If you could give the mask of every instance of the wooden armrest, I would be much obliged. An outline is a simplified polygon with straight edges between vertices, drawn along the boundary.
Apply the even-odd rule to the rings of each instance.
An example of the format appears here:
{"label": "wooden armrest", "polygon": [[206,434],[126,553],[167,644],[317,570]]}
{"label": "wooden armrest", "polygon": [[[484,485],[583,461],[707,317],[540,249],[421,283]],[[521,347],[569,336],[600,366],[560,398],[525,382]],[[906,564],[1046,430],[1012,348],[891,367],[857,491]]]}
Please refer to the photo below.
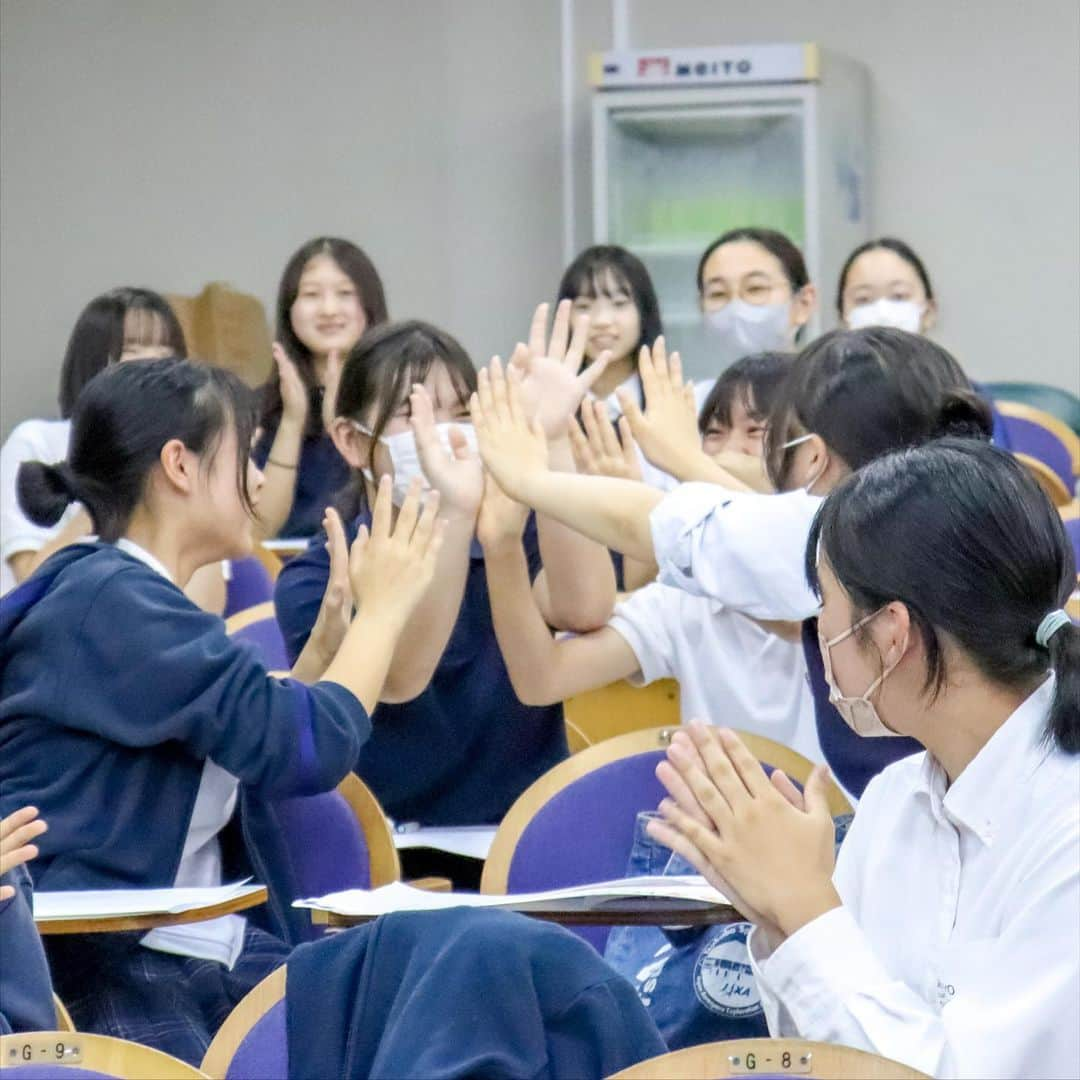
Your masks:
{"label": "wooden armrest", "polygon": [[415,888],[436,892],[453,892],[453,885],[451,880],[445,877],[429,876],[405,882],[408,885]]}

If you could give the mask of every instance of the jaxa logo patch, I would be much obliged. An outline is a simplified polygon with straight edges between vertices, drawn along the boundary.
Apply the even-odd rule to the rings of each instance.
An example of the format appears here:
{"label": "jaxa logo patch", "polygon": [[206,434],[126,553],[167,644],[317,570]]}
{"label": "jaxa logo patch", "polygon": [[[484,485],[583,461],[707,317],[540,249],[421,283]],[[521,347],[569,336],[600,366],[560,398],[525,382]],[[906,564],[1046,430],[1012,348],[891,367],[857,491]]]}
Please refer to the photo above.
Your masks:
{"label": "jaxa logo patch", "polygon": [[701,950],[694,967],[694,988],[697,1000],[714,1014],[731,1018],[745,1018],[761,1013],[761,1000],[749,959],[747,940],[751,926],[746,922],[731,924]]}

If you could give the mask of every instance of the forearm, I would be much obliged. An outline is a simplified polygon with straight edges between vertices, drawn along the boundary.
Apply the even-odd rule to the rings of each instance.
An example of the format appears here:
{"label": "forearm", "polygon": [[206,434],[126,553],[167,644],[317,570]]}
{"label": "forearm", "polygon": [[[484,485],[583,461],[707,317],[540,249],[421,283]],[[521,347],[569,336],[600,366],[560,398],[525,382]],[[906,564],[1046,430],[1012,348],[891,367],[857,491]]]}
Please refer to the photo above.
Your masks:
{"label": "forearm", "polygon": [[334,682],[346,688],[359,700],[368,714],[372,714],[381,699],[395,649],[401,637],[401,624],[391,615],[375,610],[357,612],[336,655],[319,678],[306,677],[296,672],[305,662],[306,648],[293,668],[293,675],[305,682],[318,681]]}
{"label": "forearm", "polygon": [[555,679],[557,645],[534,599],[526,556],[519,540],[498,547],[485,549],[485,569],[495,633],[515,693],[524,704],[547,705],[562,700]]}
{"label": "forearm", "polygon": [[[542,513],[537,520],[537,534],[546,585],[547,602],[543,613],[548,624],[558,629],[584,632],[605,624],[614,607],[616,587],[614,571],[606,548],[548,515]],[[549,460],[552,470],[561,474],[576,475],[570,443],[564,439],[549,446]]]}
{"label": "forearm", "polygon": [[[680,454],[677,458],[673,458],[667,471],[681,482],[708,482],[735,491],[746,491],[755,490],[752,486],[718,463],[701,449]],[[757,460],[747,457],[748,462]]]}
{"label": "forearm", "polygon": [[265,538],[275,537],[288,518],[294,500],[303,436],[303,427],[282,418],[263,469],[264,482],[259,494],[258,512],[259,532]]}
{"label": "forearm", "polygon": [[623,591],[629,593],[641,588],[655,580],[658,574],[658,568],[655,561],[640,561],[636,559],[625,557],[623,563]]}
{"label": "forearm", "polygon": [[664,494],[658,490],[633,481],[603,477],[573,475],[545,470],[524,476],[511,493],[525,504],[608,548],[642,561],[655,559],[649,519],[652,510],[662,501]]}
{"label": "forearm", "polygon": [[428,686],[441,659],[458,618],[468,574],[474,521],[471,516],[450,518],[433,580],[402,632],[387,675],[382,700],[393,703],[409,701],[418,696]]}

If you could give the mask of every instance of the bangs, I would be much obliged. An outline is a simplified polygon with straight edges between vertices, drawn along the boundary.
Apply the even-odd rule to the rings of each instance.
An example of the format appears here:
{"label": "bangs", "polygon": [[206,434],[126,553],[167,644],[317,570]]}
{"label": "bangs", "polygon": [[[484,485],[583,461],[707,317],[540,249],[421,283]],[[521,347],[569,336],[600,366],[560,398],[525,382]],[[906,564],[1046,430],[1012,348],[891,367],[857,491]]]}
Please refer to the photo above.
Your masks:
{"label": "bangs", "polygon": [[635,292],[628,278],[615,266],[609,263],[602,263],[582,267],[569,283],[574,298],[595,299],[599,297],[614,299],[623,294],[637,302]]}

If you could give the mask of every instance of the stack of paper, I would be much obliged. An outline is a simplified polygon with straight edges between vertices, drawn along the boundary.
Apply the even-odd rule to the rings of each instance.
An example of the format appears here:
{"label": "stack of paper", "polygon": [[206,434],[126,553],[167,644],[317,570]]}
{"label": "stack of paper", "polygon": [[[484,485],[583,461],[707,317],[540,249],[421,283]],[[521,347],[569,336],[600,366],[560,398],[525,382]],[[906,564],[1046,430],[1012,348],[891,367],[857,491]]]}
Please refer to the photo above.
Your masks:
{"label": "stack of paper", "polygon": [[480,860],[487,858],[497,830],[495,826],[414,827],[397,826],[394,835],[396,849],[429,848]]}
{"label": "stack of paper", "polygon": [[218,905],[262,890],[264,886],[238,882],[217,887],[80,891],[33,892],[34,921],[100,918],[165,914],[175,914]]}
{"label": "stack of paper", "polygon": [[319,897],[295,901],[293,906],[323,910],[344,916],[371,917],[398,911],[443,909],[460,906],[517,908],[526,905],[557,907],[562,901],[583,901],[588,906],[600,906],[608,902],[622,900],[669,900],[682,902],[690,906],[730,906],[730,902],[702,878],[695,876],[629,878],[540,892],[497,895],[427,891],[396,882],[374,890],[348,890]]}

